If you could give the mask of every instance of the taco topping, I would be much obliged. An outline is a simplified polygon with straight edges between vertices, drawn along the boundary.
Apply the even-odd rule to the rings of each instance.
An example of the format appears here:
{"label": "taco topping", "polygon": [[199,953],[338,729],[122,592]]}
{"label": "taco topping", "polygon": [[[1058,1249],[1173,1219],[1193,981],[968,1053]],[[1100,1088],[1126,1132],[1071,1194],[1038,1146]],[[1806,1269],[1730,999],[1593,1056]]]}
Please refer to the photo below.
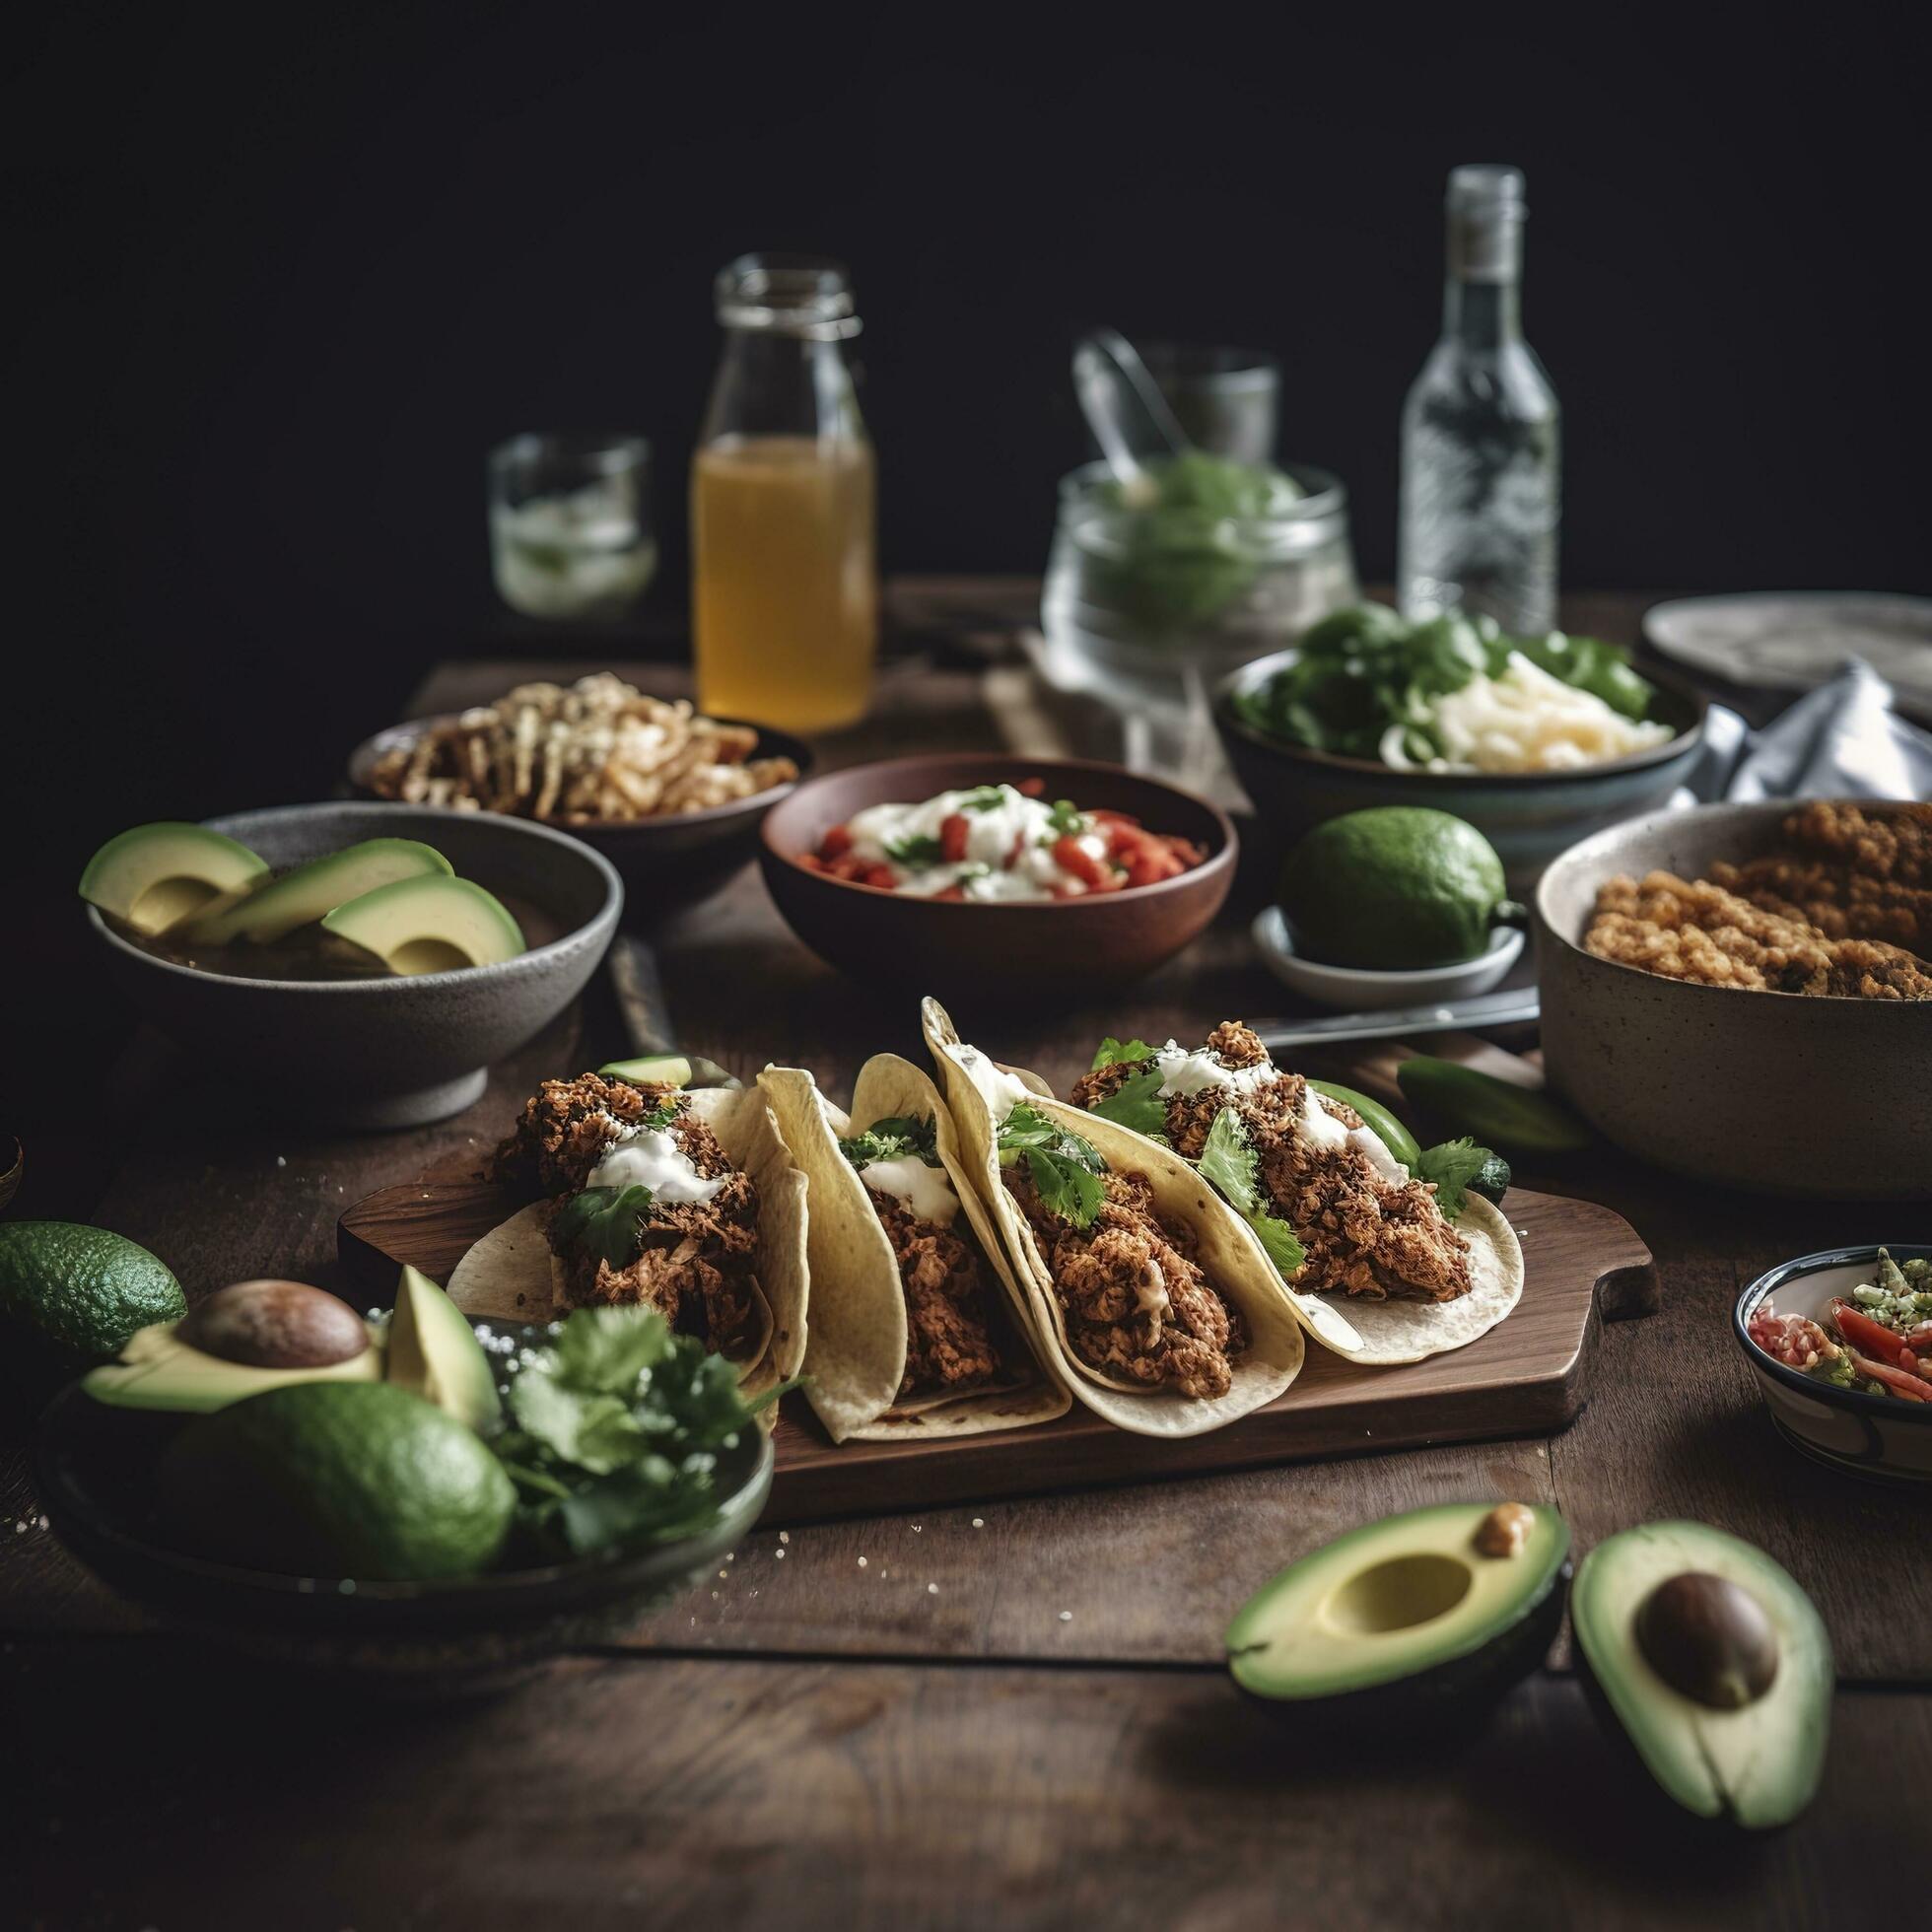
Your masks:
{"label": "taco topping", "polygon": [[961,1206],[938,1155],[934,1121],[908,1116],[880,1120],[862,1135],[841,1138],[840,1150],[858,1171],[894,1252],[905,1299],[908,1331],[907,1364],[898,1397],[969,1390],[990,1382],[1002,1371],[1001,1353],[989,1333],[987,1284],[982,1257],[971,1243],[951,1230]]}
{"label": "taco topping", "polygon": [[688,1095],[671,1086],[631,1084],[586,1073],[574,1080],[548,1080],[526,1104],[512,1136],[497,1149],[492,1169],[499,1180],[535,1187],[557,1196],[547,1237],[561,1268],[561,1298],[568,1307],[643,1305],[656,1308],[680,1332],[698,1335],[720,1353],[741,1352],[752,1341],[758,1324],[758,1192],[751,1177],[733,1165],[708,1125],[688,1113]]}
{"label": "taco topping", "polygon": [[970,902],[1049,901],[1159,882],[1202,864],[1205,852],[1184,838],[1147,831],[1129,815],[1107,810],[1081,810],[1065,798],[1049,803],[1042,795],[1044,780],[948,791],[918,804],[884,803],[867,807],[828,831],[802,864],[833,877],[911,896]]}
{"label": "taco topping", "polygon": [[1025,1216],[1044,1257],[1073,1353],[1089,1366],[1147,1387],[1207,1400],[1224,1395],[1232,1386],[1232,1360],[1249,1346],[1245,1326],[1197,1265],[1193,1229],[1160,1217],[1145,1174],[1113,1172],[1093,1145],[1023,1101],[1015,1104],[997,1130],[1002,1181]]}
{"label": "taco topping", "polygon": [[1109,1039],[1073,1089],[1074,1104],[1165,1140],[1200,1170],[1249,1222],[1285,1275],[1301,1264],[1296,1286],[1375,1299],[1452,1300],[1471,1292],[1468,1241],[1442,1214],[1433,1183],[1413,1179],[1351,1106],[1313,1091],[1301,1075],[1275,1070],[1258,1036],[1236,1021],[1215,1028],[1200,1053]]}

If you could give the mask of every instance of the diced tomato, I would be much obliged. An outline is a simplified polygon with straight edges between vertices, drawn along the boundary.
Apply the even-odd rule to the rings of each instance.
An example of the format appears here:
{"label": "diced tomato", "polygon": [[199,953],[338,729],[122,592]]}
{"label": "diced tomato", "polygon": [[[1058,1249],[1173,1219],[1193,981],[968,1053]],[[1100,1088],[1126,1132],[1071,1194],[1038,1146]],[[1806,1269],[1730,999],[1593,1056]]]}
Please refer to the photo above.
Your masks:
{"label": "diced tomato", "polygon": [[938,827],[942,861],[949,863],[963,862],[967,856],[970,825],[965,814],[956,812],[945,816]]}
{"label": "diced tomato", "polygon": [[1873,1360],[1854,1347],[1848,1350],[1853,1367],[1859,1374],[1881,1382],[1904,1399],[1920,1402],[1932,1402],[1932,1382],[1884,1362]]}
{"label": "diced tomato", "polygon": [[850,852],[854,842],[849,826],[841,824],[833,827],[825,833],[820,843],[819,856],[825,859],[836,859]]}
{"label": "diced tomato", "polygon": [[1026,796],[1039,797],[1044,795],[1048,784],[1044,777],[1031,777],[1014,782],[1014,790]]}
{"label": "diced tomato", "polygon": [[962,885],[957,882],[931,896],[936,901],[963,901],[966,896]]}
{"label": "diced tomato", "polygon": [[1055,842],[1051,852],[1055,863],[1063,870],[1081,880],[1092,890],[1104,890],[1114,883],[1108,869],[1101,861],[1082,847],[1075,835],[1064,835]]}
{"label": "diced tomato", "polygon": [[1915,1371],[1916,1361],[1902,1337],[1869,1318],[1850,1303],[1835,1299],[1830,1306],[1831,1319],[1846,1343],[1883,1360],[1895,1363],[1910,1373]]}

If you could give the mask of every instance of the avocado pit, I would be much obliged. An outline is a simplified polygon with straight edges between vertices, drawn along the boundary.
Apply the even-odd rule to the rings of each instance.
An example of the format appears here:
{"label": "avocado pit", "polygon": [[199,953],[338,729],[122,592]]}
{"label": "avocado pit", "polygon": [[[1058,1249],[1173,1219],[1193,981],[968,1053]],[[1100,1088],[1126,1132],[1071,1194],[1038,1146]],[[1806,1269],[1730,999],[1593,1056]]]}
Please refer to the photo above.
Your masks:
{"label": "avocado pit", "polygon": [[1644,1600],[1637,1611],[1634,1628],[1638,1648],[1658,1677],[1688,1697],[1712,1709],[1737,1710],[1762,1697],[1777,1677],[1778,1645],[1775,1628],[1759,1600],[1735,1582],[1707,1572],[1684,1572],[1664,1580]]}
{"label": "avocado pit", "polygon": [[348,1361],[367,1350],[370,1337],[361,1318],[338,1297],[306,1283],[281,1279],[255,1279],[230,1284],[196,1305],[178,1326],[177,1335],[182,1344],[226,1361],[251,1367],[278,1369],[323,1368]]}

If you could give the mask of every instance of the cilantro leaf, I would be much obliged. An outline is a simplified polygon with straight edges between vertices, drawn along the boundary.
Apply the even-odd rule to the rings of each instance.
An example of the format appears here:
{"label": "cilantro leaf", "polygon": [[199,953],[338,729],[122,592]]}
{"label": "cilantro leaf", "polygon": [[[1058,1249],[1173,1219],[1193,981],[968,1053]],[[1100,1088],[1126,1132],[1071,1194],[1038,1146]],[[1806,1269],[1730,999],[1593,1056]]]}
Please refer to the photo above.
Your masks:
{"label": "cilantro leaf", "polygon": [[1508,1186],[1508,1168],[1492,1151],[1465,1137],[1421,1150],[1415,1173],[1416,1180],[1436,1183],[1436,1202],[1444,1215],[1454,1219],[1464,1210],[1467,1191],[1473,1190],[1490,1197]]}
{"label": "cilantro leaf", "polygon": [[943,857],[943,849],[939,838],[927,834],[912,834],[900,840],[886,845],[884,849],[888,858],[898,863],[910,866],[923,866],[939,862]]}
{"label": "cilantro leaf", "polygon": [[1016,1104],[998,1130],[997,1144],[1003,1164],[1023,1158],[1046,1210],[1077,1227],[1089,1226],[1105,1200],[1105,1191],[1099,1177],[1107,1171],[1105,1161],[1092,1144],[1025,1103]]}
{"label": "cilantro leaf", "polygon": [[1136,1063],[1153,1058],[1157,1049],[1138,1039],[1125,1042],[1108,1035],[1101,1043],[1094,1056],[1089,1070],[1096,1070],[1111,1065],[1123,1063]]}
{"label": "cilantro leaf", "polygon": [[845,1158],[855,1166],[915,1154],[925,1165],[935,1167],[941,1164],[936,1147],[936,1128],[934,1120],[910,1117],[886,1117],[875,1122],[863,1134],[839,1139],[839,1147]]}
{"label": "cilantro leaf", "polygon": [[664,1317],[656,1309],[613,1306],[579,1310],[570,1315],[554,1344],[554,1372],[558,1380],[586,1392],[634,1397],[641,1374],[668,1357],[677,1342]]}
{"label": "cilantro leaf", "polygon": [[1092,1113],[1155,1139],[1164,1140],[1167,1110],[1159,1091],[1164,1077],[1158,1066],[1148,1066],[1142,1070],[1130,1075],[1111,1093],[1090,1107]]}
{"label": "cilantro leaf", "polygon": [[590,1394],[567,1386],[556,1374],[528,1368],[514,1379],[509,1392],[512,1411],[523,1433],[557,1458],[603,1475],[627,1462],[641,1433],[624,1399],[614,1394]]}
{"label": "cilantro leaf", "polygon": [[621,1188],[604,1186],[585,1188],[558,1209],[550,1228],[553,1236],[579,1249],[594,1253],[614,1269],[622,1270],[636,1260],[641,1244],[641,1220],[654,1201],[652,1190],[640,1183]]}
{"label": "cilantro leaf", "polygon": [[1089,819],[1068,799],[1055,800],[1049,812],[1048,825],[1055,836],[1078,836],[1089,829]]}
{"label": "cilantro leaf", "polygon": [[1003,804],[1006,794],[1004,788],[997,785],[983,785],[967,792],[959,797],[959,810],[982,813],[1000,808]]}
{"label": "cilantro leaf", "polygon": [[1239,1115],[1232,1109],[1222,1109],[1213,1120],[1195,1166],[1250,1226],[1283,1278],[1291,1278],[1305,1263],[1305,1250],[1289,1222],[1267,1211],[1258,1173],[1258,1159]]}

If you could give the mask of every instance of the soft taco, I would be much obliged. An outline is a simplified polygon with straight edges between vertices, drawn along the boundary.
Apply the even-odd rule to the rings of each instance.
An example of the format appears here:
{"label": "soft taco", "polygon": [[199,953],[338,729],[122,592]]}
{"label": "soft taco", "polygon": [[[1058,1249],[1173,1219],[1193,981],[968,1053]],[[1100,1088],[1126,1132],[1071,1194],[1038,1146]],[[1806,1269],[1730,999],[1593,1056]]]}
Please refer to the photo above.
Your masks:
{"label": "soft taco", "polygon": [[986,1208],[965,1175],[953,1122],[929,1076],[897,1056],[879,1055],[860,1070],[850,1118],[825,1098],[803,1069],[767,1068],[759,1082],[809,1184],[807,1237],[812,1288],[809,1343],[803,1366],[805,1394],[834,1440],[975,1433],[1024,1425],[1066,1414],[1071,1398],[1033,1343],[1030,1312],[987,1258],[1000,1242]]}
{"label": "soft taco", "polygon": [[585,1306],[648,1304],[737,1366],[741,1390],[752,1395],[797,1373],[806,1342],[806,1182],[758,1087],[687,1090],[586,1075],[543,1082],[492,1158],[488,1171],[509,1196],[537,1197],[470,1247],[449,1278],[448,1294],[468,1316],[537,1323]]}
{"label": "soft taco", "polygon": [[1215,1028],[1199,1050],[1108,1039],[1070,1096],[1081,1109],[1125,1129],[1157,1138],[1212,1183],[1249,1224],[1268,1251],[1310,1333],[1337,1353],[1367,1364],[1411,1362],[1472,1343],[1506,1317],[1521,1297],[1525,1266],[1514,1231],[1495,1206],[1470,1188],[1443,1189],[1411,1173],[1356,1109],[1275,1066],[1253,1030],[1233,1020]]}
{"label": "soft taco", "polygon": [[1190,1436],[1226,1423],[1267,1404],[1289,1387],[1301,1365],[1305,1346],[1293,1307],[1251,1231],[1179,1156],[1105,1121],[1092,1121],[960,1041],[945,1011],[930,998],[922,1006],[927,1038],[942,1076],[969,1178],[999,1234],[996,1259],[1032,1311],[1035,1334],[1054,1354],[1078,1400],[1120,1427],[1148,1435]]}

